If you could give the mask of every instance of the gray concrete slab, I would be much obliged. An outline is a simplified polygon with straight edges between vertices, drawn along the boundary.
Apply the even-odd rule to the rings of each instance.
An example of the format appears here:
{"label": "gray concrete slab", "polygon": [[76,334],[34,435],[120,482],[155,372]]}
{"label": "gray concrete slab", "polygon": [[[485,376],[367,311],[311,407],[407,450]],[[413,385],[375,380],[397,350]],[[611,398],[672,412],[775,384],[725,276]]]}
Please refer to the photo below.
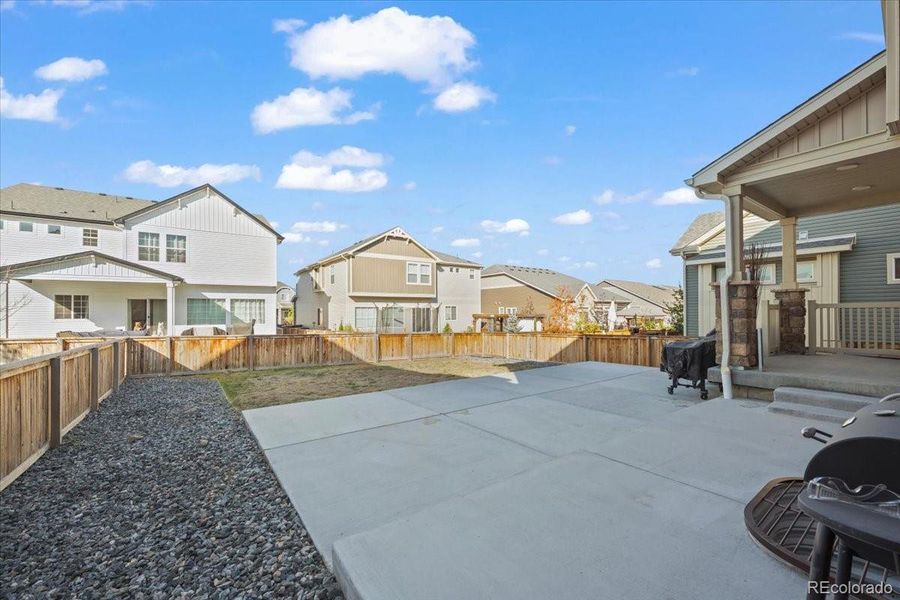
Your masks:
{"label": "gray concrete slab", "polygon": [[[634,393],[642,393],[657,396],[672,396],[690,401],[698,401],[700,397],[700,390],[682,386],[674,389],[672,395],[668,394],[667,388],[670,384],[670,380],[664,372],[656,369],[602,382],[605,386],[629,390]],[[707,387],[710,399],[721,395],[717,385],[708,382]]]}
{"label": "gray concrete slab", "polygon": [[449,418],[437,416],[268,450],[266,455],[274,471],[326,561],[330,563],[332,543],[339,538],[375,527],[451,497],[477,489],[546,461],[547,456],[520,445],[483,432]]}
{"label": "gray concrete slab", "polygon": [[543,369],[530,370],[504,373],[476,378],[481,383],[505,390],[515,391],[520,395],[528,395],[571,388],[582,384],[581,382],[557,377],[549,377],[542,374]]}
{"label": "gray concrete slab", "polygon": [[348,599],[488,599],[563,598],[648,600],[693,598],[700,599],[801,598],[805,593],[805,578],[770,558],[752,542],[744,530],[740,503],[610,460],[587,454],[573,454],[366,532],[339,540],[334,547],[335,571]]}
{"label": "gray concrete slab", "polygon": [[650,368],[637,366],[595,362],[581,362],[542,368],[541,374],[548,377],[555,377],[582,383],[587,383],[608,380],[647,371]]}
{"label": "gray concrete slab", "polygon": [[510,389],[503,389],[494,384],[486,384],[479,378],[447,381],[433,384],[391,390],[386,393],[435,413],[445,413],[506,400],[529,393],[518,386]]}
{"label": "gray concrete slab", "polygon": [[288,404],[243,411],[243,416],[263,449],[312,440],[369,428],[422,418],[436,413],[383,392],[376,392],[321,400]]}
{"label": "gray concrete slab", "polygon": [[632,430],[643,425],[644,421],[537,397],[526,397],[452,413],[446,416],[553,456],[558,456],[581,450],[595,450],[618,433]]}
{"label": "gray concrete slab", "polygon": [[540,397],[590,409],[637,419],[648,420],[694,405],[699,401],[695,391],[693,399],[682,397],[687,394],[677,394],[676,396],[641,394],[630,390],[625,387],[612,387],[601,382],[589,384],[566,390],[541,393]]}

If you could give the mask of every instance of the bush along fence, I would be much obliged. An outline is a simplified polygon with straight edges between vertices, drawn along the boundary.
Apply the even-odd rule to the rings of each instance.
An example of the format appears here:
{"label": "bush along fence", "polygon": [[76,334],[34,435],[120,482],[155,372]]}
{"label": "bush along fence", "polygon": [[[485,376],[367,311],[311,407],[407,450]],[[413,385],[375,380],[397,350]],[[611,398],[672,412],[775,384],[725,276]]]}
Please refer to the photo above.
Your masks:
{"label": "bush along fence", "polygon": [[344,334],[184,337],[83,338],[0,341],[0,358],[7,364],[0,364],[0,491],[33,464],[47,449],[60,445],[62,437],[113,392],[126,377],[156,376],[323,365],[333,365],[458,356],[483,356],[547,362],[597,361],[658,367],[663,346],[681,337],[531,333],[523,334],[493,333],[416,334]]}

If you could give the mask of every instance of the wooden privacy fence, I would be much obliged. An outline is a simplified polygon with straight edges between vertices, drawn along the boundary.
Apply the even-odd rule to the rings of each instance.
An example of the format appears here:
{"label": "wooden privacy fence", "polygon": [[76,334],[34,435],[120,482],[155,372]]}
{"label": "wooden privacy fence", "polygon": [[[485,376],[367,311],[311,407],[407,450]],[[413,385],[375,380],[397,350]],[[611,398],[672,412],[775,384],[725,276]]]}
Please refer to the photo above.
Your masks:
{"label": "wooden privacy fence", "polygon": [[663,344],[685,337],[527,333],[521,334],[489,333],[416,334],[339,334],[193,337],[136,337],[107,340],[87,339],[47,340],[3,341],[8,356],[18,356],[44,349],[53,353],[27,358],[0,366],[0,491],[32,464],[49,448],[59,445],[63,436],[112,393],[127,376],[150,376],[293,367],[312,365],[332,365],[457,356],[485,356],[538,361],[565,362],[598,361],[658,367]]}
{"label": "wooden privacy fence", "polygon": [[126,376],[126,340],[113,340],[94,343],[47,355],[25,359],[0,367],[0,491],[4,488],[36,461],[47,449],[58,446],[63,436],[80,422],[90,410],[96,409],[103,400],[117,389]]}

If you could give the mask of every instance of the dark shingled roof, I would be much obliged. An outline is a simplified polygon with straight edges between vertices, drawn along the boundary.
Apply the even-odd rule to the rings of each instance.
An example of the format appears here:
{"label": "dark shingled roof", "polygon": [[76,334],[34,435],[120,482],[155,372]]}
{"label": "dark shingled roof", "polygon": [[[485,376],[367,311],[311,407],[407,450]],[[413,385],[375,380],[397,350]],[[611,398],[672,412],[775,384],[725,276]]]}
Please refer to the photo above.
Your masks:
{"label": "dark shingled roof", "polygon": [[110,222],[126,215],[155,204],[153,201],[129,197],[43,186],[24,183],[20,183],[0,189],[0,212],[14,213],[70,220]]}
{"label": "dark shingled roof", "polygon": [[557,289],[561,286],[567,287],[573,296],[577,294],[587,282],[582,280],[550,269],[515,265],[497,264],[487,267],[482,273],[482,277],[488,277],[492,275],[505,274],[519,280],[552,296],[556,295]]}
{"label": "dark shingled roof", "polygon": [[698,215],[681,236],[669,252],[676,252],[692,242],[713,228],[724,222],[724,212],[720,211],[714,211]]}

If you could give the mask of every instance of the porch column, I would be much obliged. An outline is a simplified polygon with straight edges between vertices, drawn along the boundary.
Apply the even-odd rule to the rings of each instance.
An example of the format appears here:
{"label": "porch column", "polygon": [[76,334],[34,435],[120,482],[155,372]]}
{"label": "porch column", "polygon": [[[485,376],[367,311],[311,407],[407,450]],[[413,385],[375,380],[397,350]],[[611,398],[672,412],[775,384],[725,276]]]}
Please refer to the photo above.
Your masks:
{"label": "porch column", "polygon": [[782,255],[782,289],[797,289],[796,270],[796,229],[797,217],[790,217],[781,220],[783,257]]}
{"label": "porch column", "polygon": [[166,319],[166,331],[169,336],[174,335],[175,302],[175,282],[166,282],[166,289],[167,312]]}
{"label": "porch column", "polygon": [[744,279],[743,268],[743,197],[739,194],[727,196],[725,211],[726,215],[725,228],[725,254],[726,268],[731,264],[733,275],[730,281],[740,281]]}

